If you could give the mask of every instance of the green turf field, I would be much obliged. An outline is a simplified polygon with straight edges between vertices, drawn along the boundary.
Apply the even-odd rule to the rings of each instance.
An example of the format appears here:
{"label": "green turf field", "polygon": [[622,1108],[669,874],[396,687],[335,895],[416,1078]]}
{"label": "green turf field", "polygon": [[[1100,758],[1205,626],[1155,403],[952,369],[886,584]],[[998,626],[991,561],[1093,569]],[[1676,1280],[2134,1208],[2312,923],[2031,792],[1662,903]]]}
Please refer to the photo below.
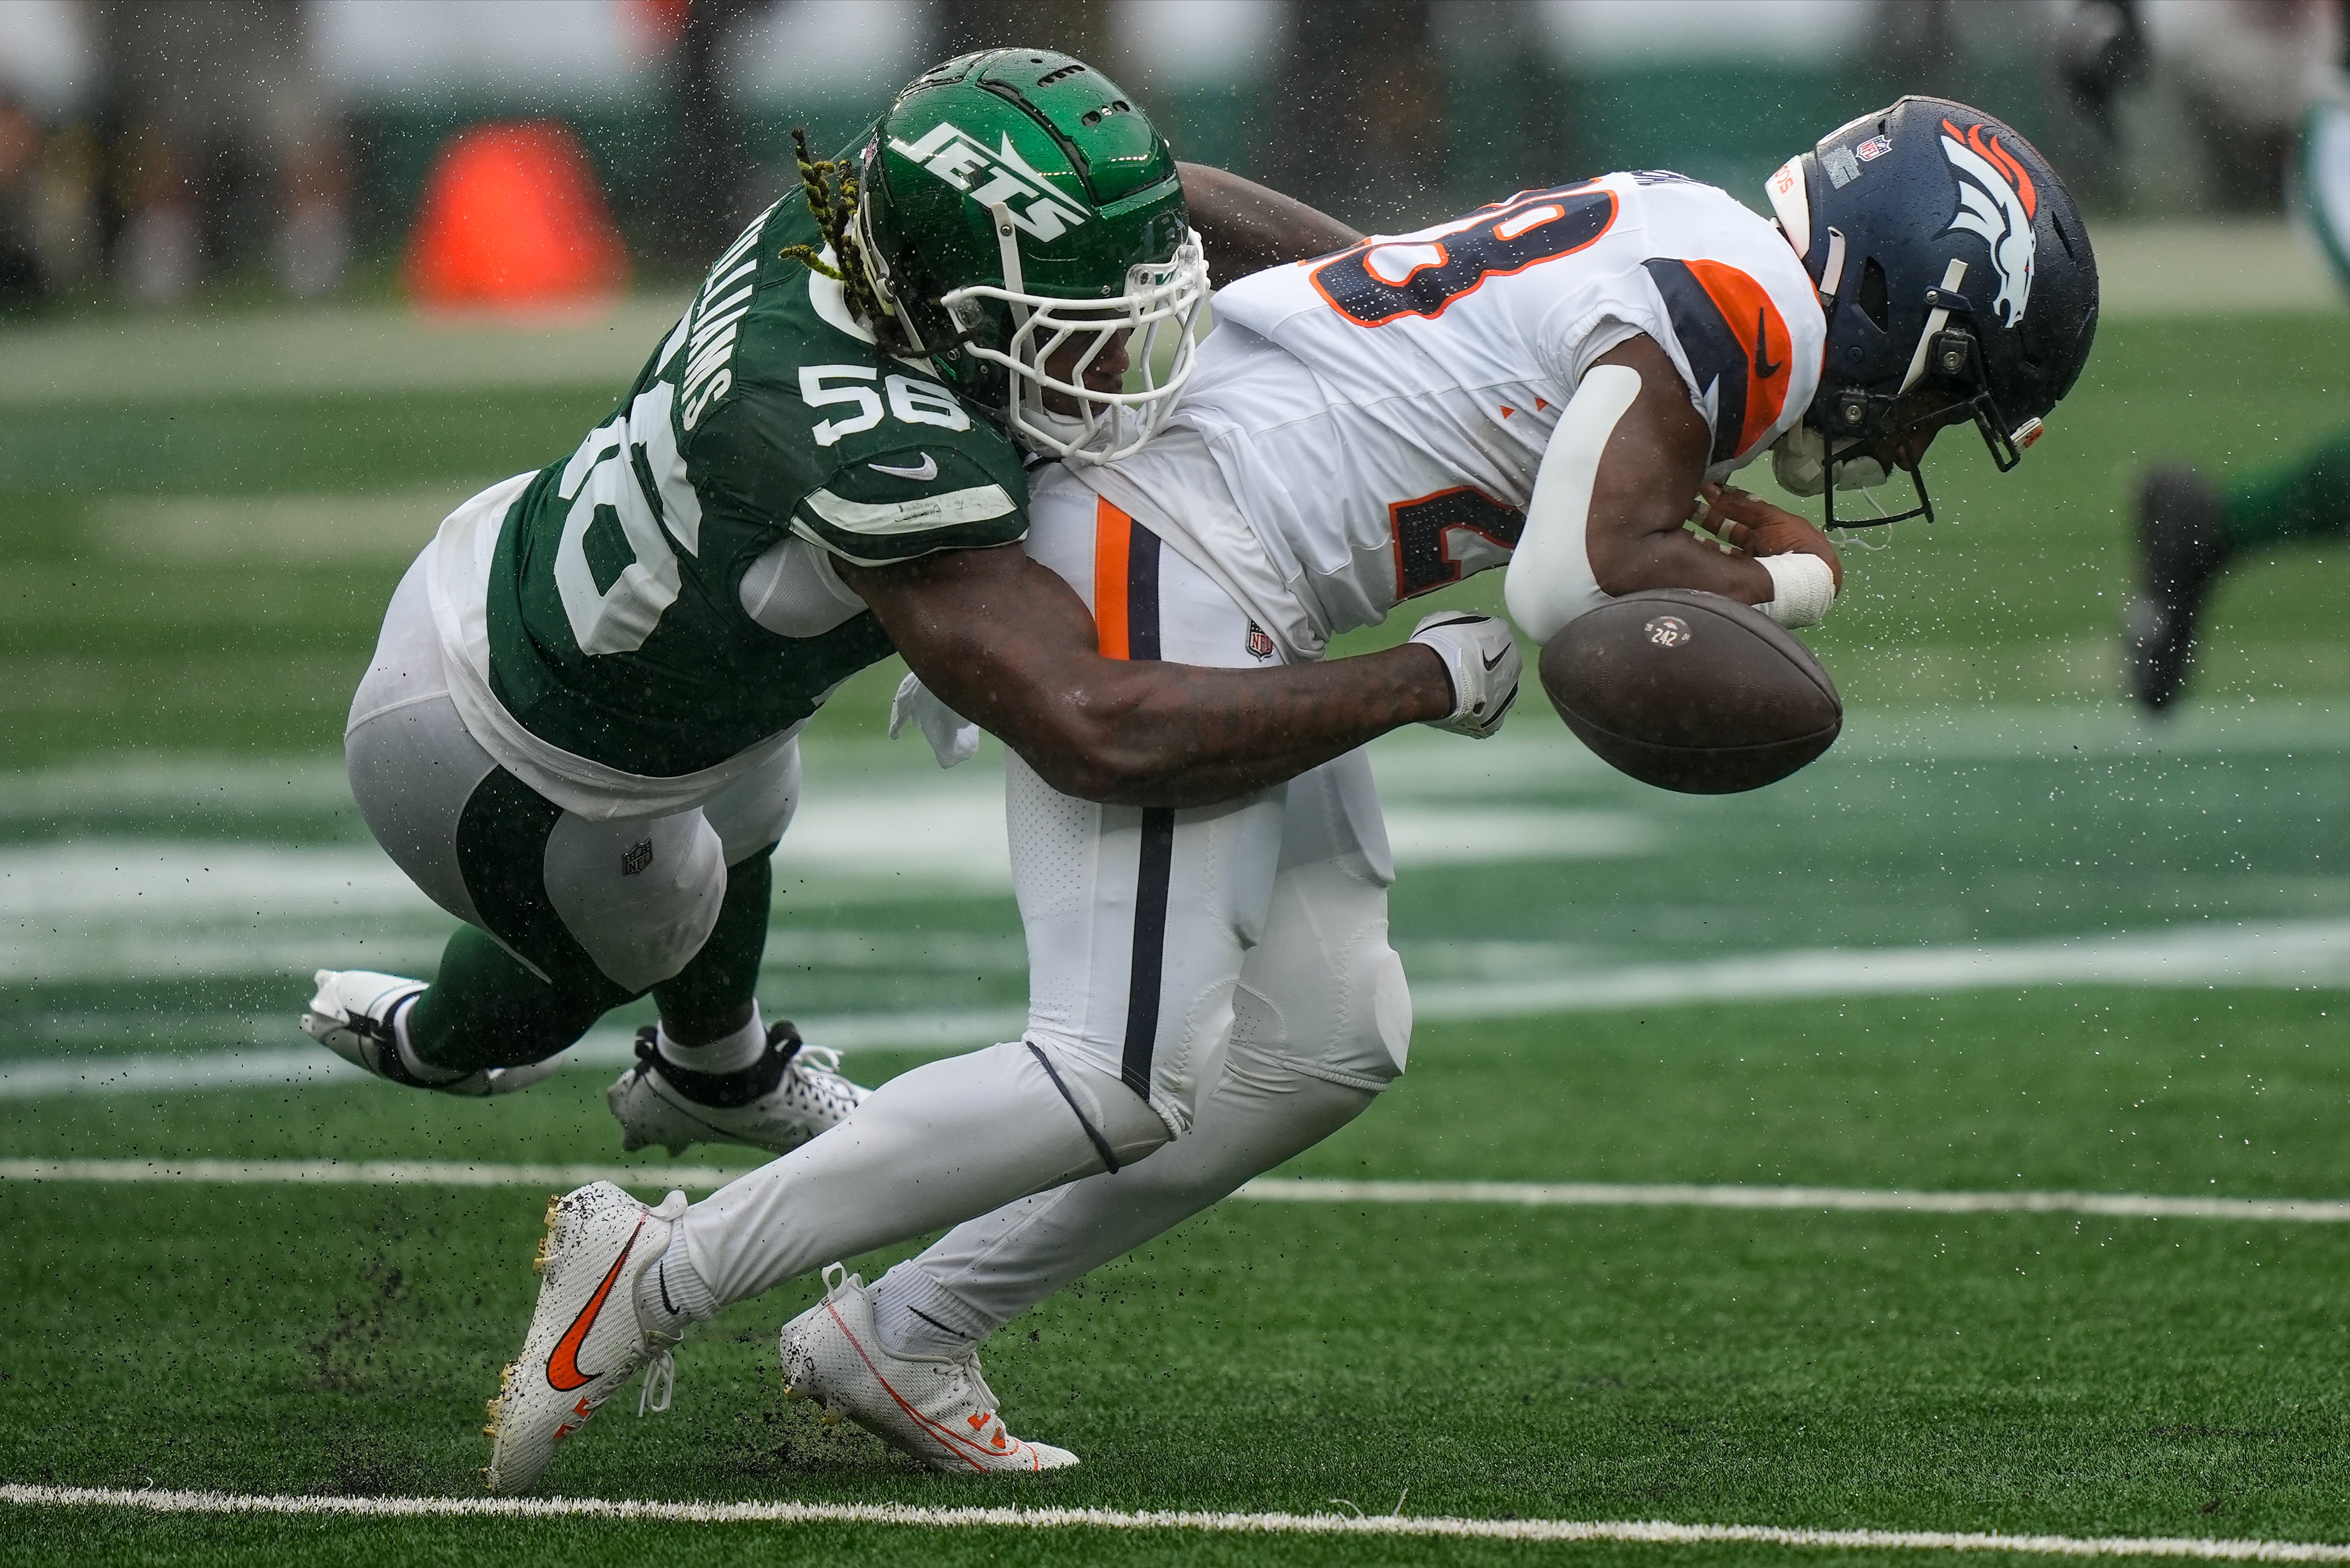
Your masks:
{"label": "green turf field", "polygon": [[[1503,1202],[1297,1187],[1232,1201],[1040,1310],[987,1354],[1014,1430],[1080,1451],[1077,1471],[993,1488],[932,1478],[781,1401],[772,1335],[815,1282],[735,1308],[681,1352],[676,1408],[640,1423],[618,1401],[548,1476],[572,1498],[1234,1511],[2350,1542],[2350,1230],[2337,1211],[2002,1212],[2033,1193],[2348,1200],[2350,656],[2338,550],[2249,563],[2220,599],[2196,705],[2156,729],[2112,699],[2129,473],[2156,456],[2265,461],[2340,424],[2350,318],[2111,322],[2085,382],[2021,471],[2002,482],[1959,441],[1932,471],[1948,520],[1848,557],[1849,600],[1816,643],[1853,704],[1845,741],[1788,785],[1726,802],[1659,795],[1605,770],[1537,711],[1490,745],[1401,735],[1374,753],[1402,871],[1393,913],[1420,1017],[1409,1075],[1385,1100],[1280,1180],[1587,1184],[1575,1201]],[[291,1023],[318,964],[429,971],[448,927],[368,843],[338,780],[339,720],[391,583],[449,503],[574,445],[660,328],[650,306],[610,331],[536,348],[340,318],[43,336],[0,425],[0,1198],[11,1312],[0,1332],[0,1485],[182,1489],[359,1500],[468,1496],[486,1455],[478,1414],[526,1318],[546,1189],[159,1179],[187,1161],[418,1161],[623,1165],[653,1195],[668,1157],[620,1158],[599,1103],[636,1013],[589,1036],[578,1069],[497,1105],[406,1096],[334,1066]],[[876,734],[888,670],[856,680],[811,732],[807,804],[783,851],[763,996],[870,1080],[1015,1030],[1025,982],[991,756],[950,775]],[[924,1561],[1782,1562],[1819,1549],[1773,1542],[1658,1545],[896,1524],[186,1514],[16,1502],[0,1514],[0,1562]],[[1728,1208],[1631,1199],[1633,1184],[1831,1189],[1876,1207]],[[282,369],[326,344],[365,361],[344,391]],[[158,1161],[147,1180],[58,1179],[63,1161]],[[1993,1195],[1985,1212],[1902,1210],[1892,1193]],[[694,1149],[685,1165],[739,1167],[748,1153]],[[151,379],[90,372],[101,347]],[[205,352],[241,367],[206,394]]]}

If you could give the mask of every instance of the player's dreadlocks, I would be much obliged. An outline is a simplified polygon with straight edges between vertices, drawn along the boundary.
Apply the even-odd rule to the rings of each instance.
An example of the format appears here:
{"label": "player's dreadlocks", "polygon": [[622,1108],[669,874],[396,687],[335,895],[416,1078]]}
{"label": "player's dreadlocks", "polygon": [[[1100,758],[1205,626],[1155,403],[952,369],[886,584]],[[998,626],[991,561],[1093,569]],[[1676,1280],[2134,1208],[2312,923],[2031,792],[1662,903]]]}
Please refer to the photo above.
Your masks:
{"label": "player's dreadlocks", "polygon": [[892,316],[883,305],[869,275],[863,252],[853,237],[858,193],[847,161],[812,158],[804,128],[796,127],[790,131],[807,205],[833,254],[834,261],[827,264],[817,247],[804,244],[784,247],[779,255],[800,262],[813,271],[840,283],[851,312],[865,318],[883,339],[900,338]]}

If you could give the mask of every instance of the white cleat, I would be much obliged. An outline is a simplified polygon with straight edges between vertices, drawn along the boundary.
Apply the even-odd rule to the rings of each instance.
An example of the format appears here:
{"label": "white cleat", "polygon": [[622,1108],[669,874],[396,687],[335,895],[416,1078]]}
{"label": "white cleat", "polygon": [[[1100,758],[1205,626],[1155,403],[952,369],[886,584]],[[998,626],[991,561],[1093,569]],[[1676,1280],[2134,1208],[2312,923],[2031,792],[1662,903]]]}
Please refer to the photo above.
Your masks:
{"label": "white cleat", "polygon": [[620,1127],[624,1151],[660,1144],[675,1156],[695,1143],[733,1143],[783,1155],[846,1119],[869,1092],[839,1075],[837,1051],[804,1044],[787,1020],[770,1028],[764,1060],[741,1073],[706,1075],[680,1068],[660,1057],[654,1026],[641,1029],[635,1044],[639,1061],[614,1082],[607,1092],[608,1107]]}
{"label": "white cleat", "polygon": [[617,1390],[650,1362],[639,1411],[668,1409],[675,1372],[669,1347],[680,1341],[645,1326],[635,1305],[638,1281],[662,1255],[688,1204],[683,1192],[671,1191],[658,1208],[650,1209],[619,1188],[600,1180],[559,1198],[550,1207],[538,1264],[544,1279],[522,1353],[504,1372],[500,1391],[488,1406],[492,1458],[486,1472],[489,1491],[508,1496],[535,1487],[560,1441],[579,1430]]}
{"label": "white cleat", "polygon": [[1076,1465],[1078,1457],[1065,1449],[1019,1439],[1008,1433],[973,1350],[955,1358],[904,1358],[886,1351],[874,1329],[874,1291],[837,1263],[825,1270],[827,1297],[782,1328],[779,1344],[788,1398],[820,1400],[829,1420],[844,1417],[939,1471],[957,1474],[1027,1473]]}
{"label": "white cleat", "polygon": [[346,1060],[374,1075],[398,1084],[461,1096],[476,1097],[509,1092],[529,1085],[556,1070],[556,1059],[515,1067],[492,1067],[442,1083],[426,1082],[411,1072],[398,1054],[394,1024],[397,1014],[427,990],[426,981],[369,971],[319,970],[314,975],[316,993],[299,1023],[306,1033]]}

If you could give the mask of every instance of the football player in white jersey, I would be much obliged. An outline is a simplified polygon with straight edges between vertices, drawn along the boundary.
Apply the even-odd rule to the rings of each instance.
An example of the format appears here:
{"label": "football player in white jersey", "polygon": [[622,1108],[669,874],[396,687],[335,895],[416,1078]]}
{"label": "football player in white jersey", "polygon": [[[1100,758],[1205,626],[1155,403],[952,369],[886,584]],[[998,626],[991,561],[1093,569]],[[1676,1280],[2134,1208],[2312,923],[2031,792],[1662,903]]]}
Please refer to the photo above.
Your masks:
{"label": "football player in white jersey", "polygon": [[[1315,659],[1336,634],[1380,621],[1405,600],[1504,564],[1512,614],[1537,641],[1609,596],[1669,586],[1721,592],[1796,627],[1819,621],[1840,585],[1835,547],[1811,524],[1721,483],[1766,451],[1798,492],[1870,488],[1905,469],[1929,508],[1918,463],[1938,429],[1972,419],[2007,467],[2082,369],[2097,315],[2095,264],[2076,209],[2041,156],[2000,121],[1949,100],[1908,99],[1834,132],[1773,178],[1774,223],[1720,191],[1664,173],[1626,173],[1512,197],[1448,223],[1246,277],[1216,296],[1217,327],[1164,432],[1138,454],[1038,479],[1026,548],[1087,600],[1106,654],[1239,668]],[[1015,753],[1007,760],[1014,865],[1033,970],[1027,1048],[1113,1075],[1155,1116],[1172,1140],[1139,1158],[1072,1099],[1103,1169],[967,1222],[872,1285],[831,1272],[827,1297],[783,1331],[788,1383],[943,1470],[997,1468],[972,1430],[1002,1432],[974,1352],[985,1336],[1061,1286],[1204,1208],[1348,1122],[1404,1069],[1412,1011],[1385,911],[1393,870],[1367,763],[1359,752],[1227,805],[1181,811],[1107,807],[1055,792]],[[779,1161],[690,1211],[683,1255],[713,1296],[734,1300],[785,1278],[761,1239],[790,1227],[794,1189]],[[1683,526],[1700,495],[1723,546]]]}
{"label": "football player in white jersey", "polygon": [[[1507,629],[1488,619],[1435,628],[1409,648],[1258,673],[1104,658],[1092,614],[1060,578],[1014,547],[1027,527],[1024,447],[1098,462],[1141,444],[1173,403],[1210,276],[1193,212],[1224,253],[1286,262],[1349,234],[1236,177],[1184,167],[1118,85],[1066,55],[1011,47],[974,52],[922,74],[836,162],[801,152],[805,198],[770,207],[724,253],[610,414],[573,450],[461,505],[396,590],[346,734],[352,793],[372,834],[416,884],[463,921],[432,981],[354,970],[323,970],[303,1026],[327,1048],[406,1089],[497,1094],[536,1074],[609,1008],[650,992],[662,1017],[608,1098],[630,1147],[733,1137],[794,1151],[755,1188],[690,1214],[680,1192],[656,1212],[608,1182],[569,1194],[552,1212],[535,1319],[493,1410],[492,1489],[522,1491],[634,1369],[667,1359],[680,1320],[839,1256],[944,1227],[1165,1144],[1178,1126],[1092,1061],[1015,1042],[924,1066],[865,1095],[760,1018],[754,991],[768,919],[769,859],[795,809],[800,728],[847,675],[898,651],[1066,790],[1172,807],[1258,790],[1420,719],[1478,732],[1497,722],[1519,667]],[[984,1421],[965,1429],[1004,1465],[1046,1461]],[[1158,341],[1172,351],[1127,390],[1122,358]],[[1159,1103],[1187,1109],[1183,1084],[1169,1080]]]}

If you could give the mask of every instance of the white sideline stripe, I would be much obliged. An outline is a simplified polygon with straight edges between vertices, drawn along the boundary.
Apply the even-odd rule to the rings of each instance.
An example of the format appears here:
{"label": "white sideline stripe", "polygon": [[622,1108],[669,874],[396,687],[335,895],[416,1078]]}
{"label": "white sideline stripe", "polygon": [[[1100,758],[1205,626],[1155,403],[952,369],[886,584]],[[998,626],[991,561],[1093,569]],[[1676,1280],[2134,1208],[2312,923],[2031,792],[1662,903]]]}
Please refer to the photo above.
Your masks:
{"label": "white sideline stripe", "polygon": [[1923,1192],[1824,1188],[1593,1183],[1432,1182],[1258,1178],[1241,1188],[1235,1196],[1258,1200],[1346,1203],[1483,1203],[1532,1207],[1648,1207],[1949,1213],[2076,1213],[2115,1217],[2211,1219],[2336,1223],[2350,1222],[2350,1200],[2178,1197],[2040,1191]]}
{"label": "white sideline stripe", "polygon": [[[1640,1006],[1842,996],[1932,993],[1997,987],[2076,984],[2202,987],[2227,985],[2294,989],[2350,987],[2350,920],[2308,920],[2247,926],[2206,925],[2148,932],[2002,945],[1792,950],[1698,962],[1596,970],[1534,981],[1440,982],[1412,987],[1415,1015],[1422,1021],[1469,1021]],[[18,1062],[0,1069],[0,1101],[75,1094],[188,1092],[263,1085],[291,1086],[351,1081],[358,1071],[320,1049],[291,1048],[233,1053],[99,1054]],[[846,1048],[965,1049],[1016,1037],[1025,1020],[1022,1010],[995,1008],[811,1017],[801,1021],[809,1040]],[[568,1064],[606,1070],[631,1060],[625,1032],[598,1032],[571,1050]]]}
{"label": "white sideline stripe", "polygon": [[[1244,1184],[1233,1196],[1256,1201],[1399,1204],[1490,1204],[1522,1207],[1636,1207],[1938,1213],[2074,1213],[2111,1217],[2203,1219],[2350,1224],[2350,1200],[2189,1197],[2036,1191],[1923,1192],[1825,1188],[1594,1183],[1444,1182],[1260,1178]],[[712,1190],[744,1172],[709,1166],[488,1163],[446,1161],[0,1159],[0,1181],[222,1184],[575,1188],[599,1180],[646,1189]]]}
{"label": "white sideline stripe", "polygon": [[1428,1021],[1496,1017],[1647,1004],[1931,992],[1993,987],[2063,984],[2328,986],[2350,985],[2350,920],[2305,920],[2236,926],[2213,923],[2161,930],[2019,943],[1883,949],[1797,950],[1695,963],[1638,966],[1526,981],[1451,982],[1412,987],[1415,1017]]}
{"label": "white sideline stripe", "polygon": [[528,1163],[469,1163],[453,1161],[203,1160],[99,1159],[0,1159],[0,1181],[278,1185],[540,1187],[567,1190],[601,1180],[635,1188],[714,1189],[743,1172],[708,1166]]}
{"label": "white sideline stripe", "polygon": [[[364,1071],[317,1045],[258,1050],[124,1054],[88,1054],[52,1059],[22,1061],[0,1068],[0,1101],[93,1094],[168,1094],[265,1085],[296,1087],[356,1084],[367,1078]],[[801,1021],[810,1039],[844,1050],[887,1048],[951,1052],[1018,1037],[1026,1022],[1024,1009],[946,1010],[809,1017]],[[634,1062],[633,1030],[599,1026],[564,1054],[566,1069],[610,1072]]]}
{"label": "white sideline stripe", "polygon": [[10,1484],[0,1487],[0,1502],[31,1506],[120,1507],[165,1513],[335,1515],[370,1518],[584,1518],[685,1523],[839,1523],[965,1529],[1180,1531],[1219,1533],[1451,1538],[1549,1542],[1613,1542],[1652,1544],[1748,1543],[1787,1547],[2014,1552],[2077,1557],[2151,1556],[2223,1561],[2350,1563],[2350,1546],[2322,1542],[2164,1537],[2091,1537],[1690,1524],[1656,1521],[1482,1520],[1462,1518],[998,1507],[924,1507],[899,1504],[660,1502],[579,1498],[314,1497],[238,1494],[214,1491],[105,1490]]}

